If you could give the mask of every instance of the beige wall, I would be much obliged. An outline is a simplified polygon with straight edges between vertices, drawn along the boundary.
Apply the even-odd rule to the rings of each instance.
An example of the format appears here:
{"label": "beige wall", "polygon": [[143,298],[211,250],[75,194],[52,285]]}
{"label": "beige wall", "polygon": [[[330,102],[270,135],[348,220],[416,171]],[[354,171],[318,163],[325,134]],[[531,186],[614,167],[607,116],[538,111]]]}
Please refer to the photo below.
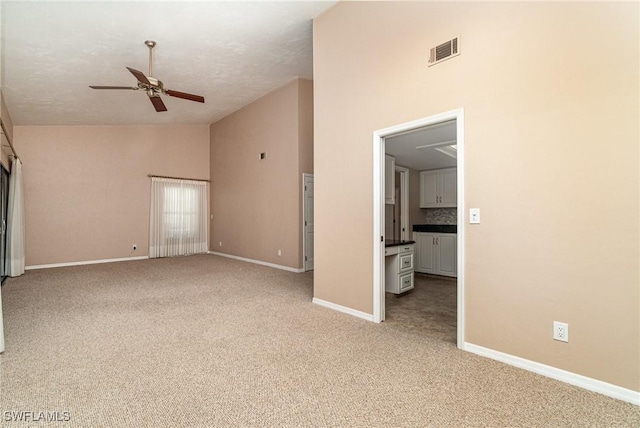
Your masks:
{"label": "beige wall", "polygon": [[[372,133],[378,129],[462,107],[465,113],[465,206],[482,208],[482,225],[466,225],[466,291],[466,341],[634,390],[640,390],[639,141],[639,3],[529,3],[341,2],[314,21],[314,37],[316,224],[314,291],[316,297],[372,314],[373,245],[372,234]],[[427,68],[428,48],[460,34],[462,55]],[[552,321],[569,322],[571,342],[567,344],[552,340]]]}
{"label": "beige wall", "polygon": [[313,147],[314,129],[313,125],[314,121],[313,112],[313,81],[304,79],[298,79],[298,148],[299,157],[298,164],[299,174],[313,172]]}
{"label": "beige wall", "polygon": [[313,81],[304,79],[298,79],[298,128],[299,132],[298,143],[298,176],[301,186],[298,195],[300,195],[298,212],[301,216],[299,220],[298,259],[298,268],[304,268],[304,233],[302,213],[304,204],[302,188],[302,173],[313,173],[313,140],[314,136],[313,91]]}
{"label": "beige wall", "polygon": [[[8,110],[5,104],[4,97],[2,93],[3,81],[4,60],[3,49],[4,42],[0,39],[0,117],[5,125],[8,133],[12,134],[13,131]],[[4,165],[7,170],[10,170],[10,160],[9,155],[11,154],[11,150],[3,147],[9,143],[3,134],[0,138],[0,162]],[[0,0],[0,35],[2,35],[2,21],[3,23],[2,13],[3,9],[2,0]]]}
{"label": "beige wall", "polygon": [[[210,247],[214,251],[294,268],[302,268],[301,184],[303,172],[312,172],[313,135],[312,82],[297,79],[210,126],[211,154],[211,205],[212,221]],[[260,152],[267,152],[266,160],[259,160]]]}
{"label": "beige wall", "polygon": [[[3,79],[4,67],[4,51],[3,53],[4,45],[4,41],[0,38],[0,90],[4,85]],[[3,4],[4,0],[0,0],[0,36],[4,35],[3,28],[2,29],[3,23],[3,11],[4,7]]]}
{"label": "beige wall", "polygon": [[[15,146],[24,164],[23,171],[25,190],[26,232],[26,266],[56,263],[96,260],[148,255],[150,180],[147,174],[206,179],[209,175],[209,138],[207,125],[182,126],[15,126]],[[138,244],[138,251],[132,252],[132,244]]]}
{"label": "beige wall", "polygon": [[[12,142],[14,141],[12,137],[13,135],[13,123],[8,109],[5,103],[4,97],[0,88],[0,117],[8,134]],[[1,140],[0,161],[4,166],[7,171],[11,171],[11,164],[10,155],[14,154],[9,146],[9,142],[3,131],[2,133]],[[0,68],[2,67],[0,63]]]}

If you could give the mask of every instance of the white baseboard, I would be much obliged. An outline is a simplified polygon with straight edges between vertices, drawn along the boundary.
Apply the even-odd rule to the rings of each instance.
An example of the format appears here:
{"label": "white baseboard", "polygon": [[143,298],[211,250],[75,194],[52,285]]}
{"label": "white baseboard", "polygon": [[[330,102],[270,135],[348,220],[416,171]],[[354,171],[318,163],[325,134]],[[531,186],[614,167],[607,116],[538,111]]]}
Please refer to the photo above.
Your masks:
{"label": "white baseboard", "polygon": [[258,260],[251,259],[233,255],[211,251],[208,251],[208,254],[210,254],[229,258],[247,262],[279,269],[287,271],[296,273],[300,273],[304,272],[304,268],[300,269],[272,263]]}
{"label": "white baseboard", "polygon": [[139,256],[133,257],[111,259],[92,260],[86,261],[81,261],[60,263],[25,266],[25,270],[45,269],[50,268],[63,267],[96,264],[107,263],[127,261],[136,260],[140,260],[149,259],[149,256]]}
{"label": "white baseboard", "polygon": [[373,315],[340,305],[320,299],[314,297],[312,300],[312,303],[328,308],[351,315],[365,320],[373,322]]}
{"label": "white baseboard", "polygon": [[631,390],[591,378],[515,356],[465,342],[464,346],[464,350],[478,355],[492,359],[532,372],[598,393],[636,405],[640,406],[640,392]]}

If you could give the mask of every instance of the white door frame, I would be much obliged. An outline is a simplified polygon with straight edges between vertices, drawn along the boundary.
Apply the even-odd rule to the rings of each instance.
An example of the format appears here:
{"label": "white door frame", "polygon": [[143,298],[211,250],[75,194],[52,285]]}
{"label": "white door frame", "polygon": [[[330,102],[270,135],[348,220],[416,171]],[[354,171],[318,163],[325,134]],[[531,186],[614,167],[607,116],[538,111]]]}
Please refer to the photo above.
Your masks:
{"label": "white door frame", "polygon": [[306,227],[307,212],[308,208],[306,202],[306,196],[307,192],[306,185],[306,180],[314,178],[313,174],[303,173],[302,176],[302,217],[301,221],[302,235],[303,240],[302,243],[302,264],[303,262],[302,270],[304,271],[313,270],[308,268],[307,258],[306,237],[307,234]]}
{"label": "white door frame", "polygon": [[375,131],[373,135],[373,295],[373,322],[381,322],[384,318],[384,299],[385,295],[384,278],[385,265],[384,260],[384,235],[385,217],[383,189],[384,185],[385,138],[393,135],[410,131],[442,122],[456,120],[457,140],[457,262],[458,269],[457,284],[457,347],[464,350],[465,314],[464,286],[465,282],[464,272],[465,268],[464,260],[465,250],[464,242],[465,234],[464,173],[464,109],[457,109]]}

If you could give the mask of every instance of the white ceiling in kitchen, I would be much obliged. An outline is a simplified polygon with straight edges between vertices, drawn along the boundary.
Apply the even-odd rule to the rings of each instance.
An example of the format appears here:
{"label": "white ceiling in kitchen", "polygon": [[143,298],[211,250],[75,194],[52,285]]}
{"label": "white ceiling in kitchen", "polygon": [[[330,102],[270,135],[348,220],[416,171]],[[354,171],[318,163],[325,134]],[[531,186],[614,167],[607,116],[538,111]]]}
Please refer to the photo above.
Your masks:
{"label": "white ceiling in kitchen", "polygon": [[[385,152],[395,157],[396,165],[402,166],[420,171],[425,170],[452,167],[457,166],[457,158],[450,156],[456,154],[456,151],[448,147],[456,144],[457,137],[456,130],[456,120],[426,127],[396,136],[385,138]],[[443,153],[436,148],[441,148],[451,154],[449,155]]]}

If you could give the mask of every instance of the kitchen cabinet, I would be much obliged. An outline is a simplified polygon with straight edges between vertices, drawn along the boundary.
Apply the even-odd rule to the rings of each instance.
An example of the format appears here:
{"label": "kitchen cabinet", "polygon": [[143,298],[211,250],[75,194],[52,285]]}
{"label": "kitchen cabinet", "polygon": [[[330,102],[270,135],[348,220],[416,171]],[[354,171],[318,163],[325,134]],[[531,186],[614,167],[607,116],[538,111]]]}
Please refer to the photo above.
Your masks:
{"label": "kitchen cabinet", "polygon": [[384,187],[385,195],[385,204],[395,204],[395,158],[389,155],[385,155],[385,189]]}
{"label": "kitchen cabinet", "polygon": [[430,208],[453,207],[457,207],[457,168],[449,168],[445,169],[420,171],[420,208]]}
{"label": "kitchen cabinet", "polygon": [[385,247],[385,291],[396,294],[404,293],[414,288],[414,273],[415,251],[415,244],[411,243],[397,246]]}
{"label": "kitchen cabinet", "polygon": [[416,242],[416,266],[415,271],[419,272],[452,277],[457,277],[457,234],[449,233],[414,232],[414,239]]}

